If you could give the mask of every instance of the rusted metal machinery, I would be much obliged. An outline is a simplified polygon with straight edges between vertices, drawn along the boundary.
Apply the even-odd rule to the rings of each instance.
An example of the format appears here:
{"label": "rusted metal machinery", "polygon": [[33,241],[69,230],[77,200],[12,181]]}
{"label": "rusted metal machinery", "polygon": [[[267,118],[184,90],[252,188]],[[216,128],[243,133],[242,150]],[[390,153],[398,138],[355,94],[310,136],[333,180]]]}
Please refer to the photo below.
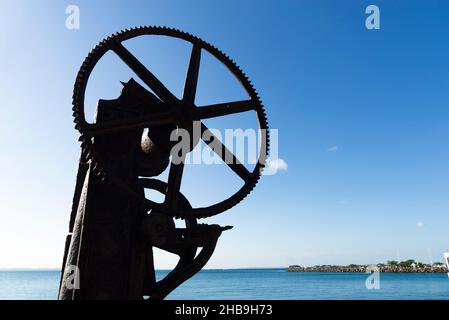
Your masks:
{"label": "rusted metal machinery", "polygon": [[[254,187],[260,178],[268,152],[268,127],[265,111],[257,94],[248,79],[232,60],[213,46],[187,33],[164,27],[140,27],[121,31],[102,41],[89,53],[79,71],[74,88],[73,105],[75,128],[80,131],[81,153],[68,235],[66,241],[59,297],[64,300],[97,299],[163,299],[175,288],[199,271],[207,262],[213,253],[218,239],[223,231],[232,227],[197,223],[197,219],[209,217],[224,212],[240,202]],[[243,181],[243,186],[231,197],[208,207],[194,208],[180,191],[185,156],[199,143],[199,139],[190,138],[186,152],[172,153],[175,142],[170,137],[174,130],[184,129],[190,132],[196,120],[202,133],[208,133],[209,138],[206,142],[209,146],[213,143],[213,149]],[[175,97],[121,42],[144,35],[167,36],[191,43],[192,48],[182,99]],[[261,135],[259,158],[252,172],[247,169],[226,146],[209,131],[201,120],[254,110],[258,118]],[[115,52],[151,90],[147,90],[132,78],[124,84],[120,97],[114,100],[100,100],[97,107],[96,118],[93,123],[86,122],[84,107],[84,98],[89,76],[99,60],[109,51]],[[202,50],[208,52],[226,66],[229,71],[235,75],[249,96],[247,100],[204,106],[195,106],[195,97]],[[175,268],[163,279],[156,281],[153,258],[153,246],[180,256]],[[165,195],[165,199],[161,204],[146,197],[144,189],[155,190]],[[154,179],[169,167],[168,182]],[[184,219],[186,228],[177,228],[173,219]]]}

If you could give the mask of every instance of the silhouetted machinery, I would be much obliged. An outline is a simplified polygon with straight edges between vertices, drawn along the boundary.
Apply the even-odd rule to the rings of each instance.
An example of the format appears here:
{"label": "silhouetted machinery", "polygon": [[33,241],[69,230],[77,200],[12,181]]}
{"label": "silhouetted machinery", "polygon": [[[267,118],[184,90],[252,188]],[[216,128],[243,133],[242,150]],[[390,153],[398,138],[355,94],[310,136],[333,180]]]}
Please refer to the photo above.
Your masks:
{"label": "silhouetted machinery", "polygon": [[[196,37],[178,30],[162,27],[140,27],[122,31],[105,39],[90,52],[79,70],[74,88],[73,105],[75,128],[80,131],[81,153],[68,235],[66,241],[59,297],[65,300],[94,299],[162,299],[178,286],[199,271],[207,262],[214,251],[218,239],[223,231],[232,227],[197,223],[197,219],[209,217],[225,211],[237,204],[253,189],[260,177],[268,152],[268,127],[264,109],[258,96],[248,79],[235,63],[213,46]],[[207,207],[193,208],[180,191],[185,156],[199,143],[199,139],[191,138],[186,151],[173,153],[175,142],[169,136],[181,128],[191,132],[196,120],[202,133],[207,133],[209,138],[206,142],[243,181],[243,186],[233,195],[223,201]],[[175,97],[121,42],[143,35],[174,37],[191,43],[192,47],[182,99]],[[201,120],[255,110],[258,119],[261,136],[259,158],[253,171],[249,171],[223,143],[208,130]],[[132,78],[124,84],[120,97],[114,100],[99,100],[94,123],[86,122],[84,107],[84,98],[89,76],[97,63],[108,51],[114,52],[151,90],[147,90]],[[249,96],[248,100],[229,102],[205,106],[195,106],[195,97],[202,50],[206,50],[222,63],[237,77]],[[153,258],[153,246],[179,256],[179,261],[174,269],[163,279],[156,281]],[[164,195],[164,200],[161,204],[146,197],[145,189],[158,191]],[[161,174],[170,165],[167,182],[152,178]],[[177,228],[174,222],[176,218],[185,220],[185,228]],[[197,188],[201,190],[202,183],[198,181]]]}

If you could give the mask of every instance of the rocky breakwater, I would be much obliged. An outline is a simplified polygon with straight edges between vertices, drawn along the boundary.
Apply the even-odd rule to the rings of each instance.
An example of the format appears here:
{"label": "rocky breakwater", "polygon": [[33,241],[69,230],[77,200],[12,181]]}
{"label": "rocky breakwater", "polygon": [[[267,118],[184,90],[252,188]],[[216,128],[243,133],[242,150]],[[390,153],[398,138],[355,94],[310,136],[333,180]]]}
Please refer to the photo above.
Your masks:
{"label": "rocky breakwater", "polygon": [[287,268],[287,272],[331,272],[335,273],[354,272],[366,272],[367,270],[374,271],[375,267],[379,272],[404,273],[448,273],[449,271],[445,265],[441,263],[427,264],[416,262],[413,260],[408,260],[402,262],[390,261],[385,264],[379,263],[381,264],[361,265],[353,264],[345,266],[333,265],[319,265],[306,267],[298,265],[292,265]]}

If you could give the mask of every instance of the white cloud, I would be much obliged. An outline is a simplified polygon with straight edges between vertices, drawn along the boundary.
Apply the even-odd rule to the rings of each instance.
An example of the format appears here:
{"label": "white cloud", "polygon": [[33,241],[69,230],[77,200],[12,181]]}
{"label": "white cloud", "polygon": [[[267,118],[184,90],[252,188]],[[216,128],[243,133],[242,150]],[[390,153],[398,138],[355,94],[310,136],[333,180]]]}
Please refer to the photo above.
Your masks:
{"label": "white cloud", "polygon": [[334,145],[330,147],[326,150],[329,152],[337,152],[339,149],[338,145]]}
{"label": "white cloud", "polygon": [[270,171],[275,171],[273,172],[281,171],[285,171],[288,169],[288,165],[287,164],[283,159],[279,158],[277,159],[269,160],[268,162],[268,166],[267,166]]}
{"label": "white cloud", "polygon": [[421,222],[419,222],[415,225],[419,228],[421,228],[425,225]]}

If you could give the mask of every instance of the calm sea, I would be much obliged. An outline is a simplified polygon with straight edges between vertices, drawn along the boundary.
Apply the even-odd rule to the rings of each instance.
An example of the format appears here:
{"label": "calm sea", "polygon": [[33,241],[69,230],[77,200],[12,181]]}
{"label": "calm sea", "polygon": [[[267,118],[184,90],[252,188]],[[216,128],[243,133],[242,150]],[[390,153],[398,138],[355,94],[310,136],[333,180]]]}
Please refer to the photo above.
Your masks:
{"label": "calm sea", "polygon": [[[380,290],[366,290],[365,282],[368,275],[361,273],[290,273],[282,269],[233,269],[231,270],[203,270],[172,293],[168,299],[449,299],[449,279],[447,274],[380,274]],[[56,299],[60,274],[56,271],[0,271],[0,299]],[[159,279],[168,273],[167,271],[158,271],[157,275]]]}

